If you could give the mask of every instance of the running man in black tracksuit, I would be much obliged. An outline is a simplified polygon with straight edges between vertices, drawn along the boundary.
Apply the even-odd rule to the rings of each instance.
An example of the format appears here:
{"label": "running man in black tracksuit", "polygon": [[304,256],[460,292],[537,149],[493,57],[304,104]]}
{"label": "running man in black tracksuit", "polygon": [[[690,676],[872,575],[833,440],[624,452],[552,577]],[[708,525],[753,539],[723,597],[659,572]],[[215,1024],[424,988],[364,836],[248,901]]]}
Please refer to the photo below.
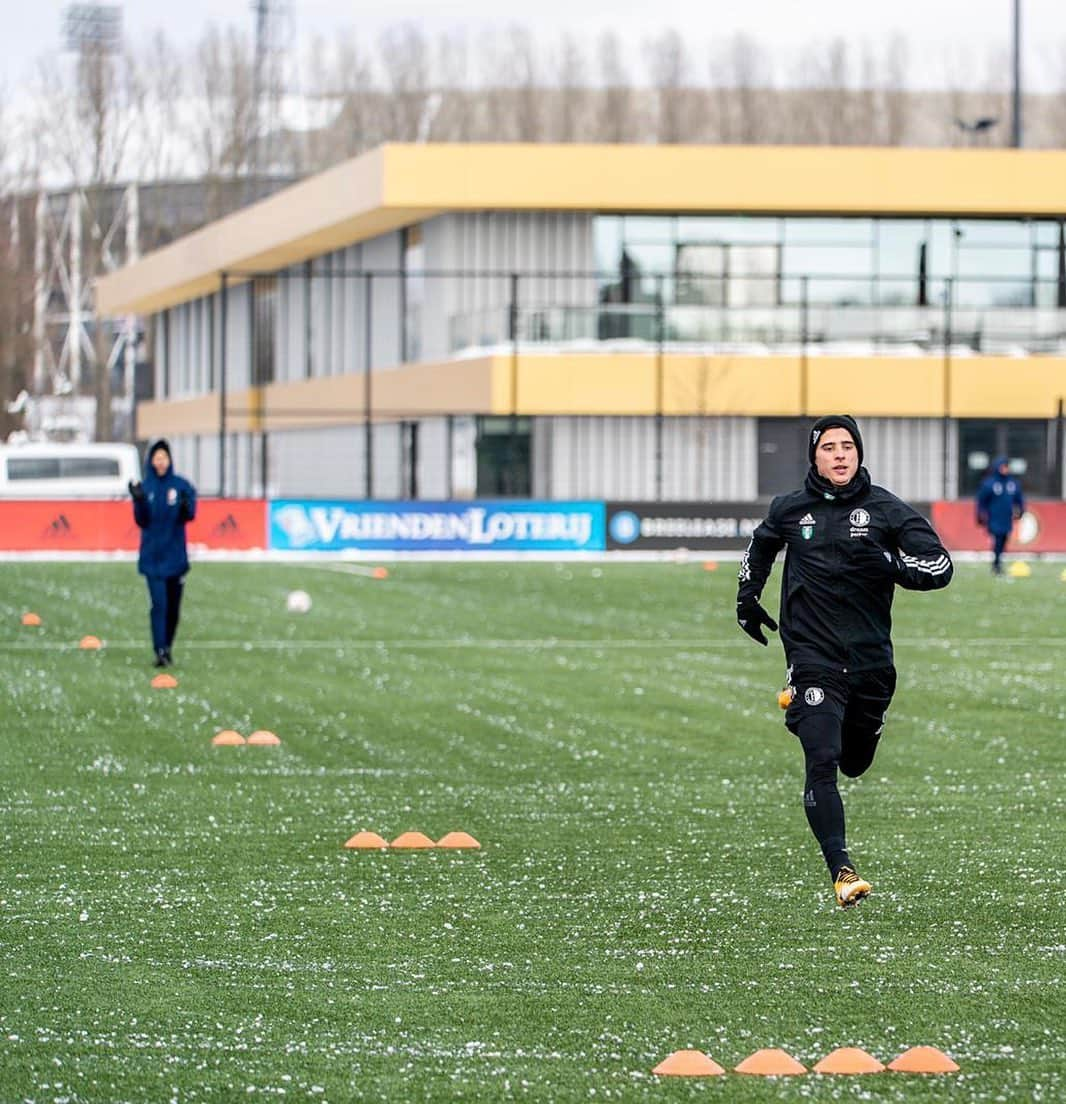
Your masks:
{"label": "running man in black tracksuit", "polygon": [[837,768],[850,777],[859,777],[871,765],[896,684],[891,638],[891,608],[896,584],[911,590],[936,590],[950,583],[953,564],[933,528],[912,507],[871,481],[863,462],[863,445],[858,426],[849,415],[833,415],[820,418],[812,427],[809,443],[810,467],[802,490],[773,499],[767,516],[754,532],[740,567],[737,612],[739,626],[760,644],[767,645],[761,626],[776,630],[778,626],[758,602],[778,551],[787,547],[781,593],[780,618],[791,700],[786,713],[786,727],[801,740],[806,762],[804,801],[806,816],[827,863],[839,905],[854,906],[871,892],[870,883],[859,877],[846,848],[844,808],[837,787]]}

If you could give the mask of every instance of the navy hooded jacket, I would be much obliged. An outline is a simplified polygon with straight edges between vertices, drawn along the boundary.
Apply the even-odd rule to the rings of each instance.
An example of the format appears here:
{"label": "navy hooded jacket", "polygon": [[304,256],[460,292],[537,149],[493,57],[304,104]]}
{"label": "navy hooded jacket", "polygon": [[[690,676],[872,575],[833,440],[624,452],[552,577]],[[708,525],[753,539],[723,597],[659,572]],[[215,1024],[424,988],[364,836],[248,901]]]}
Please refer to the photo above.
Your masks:
{"label": "navy hooded jacket", "polygon": [[998,470],[1008,462],[1006,456],[995,459],[992,469],[979,486],[976,499],[978,524],[986,527],[990,534],[1003,536],[1010,534],[1014,519],[1024,511],[1024,499],[1019,481],[1010,474],[1004,475]]}
{"label": "navy hooded jacket", "polygon": [[196,516],[196,490],[190,482],[174,473],[173,461],[163,477],[158,476],[151,464],[152,454],[162,447],[170,457],[168,441],[160,439],[150,443],[145,457],[143,487],[145,494],[143,498],[133,500],[134,519],[141,530],[138,570],[142,575],[167,578],[182,575],[189,569],[184,526]]}

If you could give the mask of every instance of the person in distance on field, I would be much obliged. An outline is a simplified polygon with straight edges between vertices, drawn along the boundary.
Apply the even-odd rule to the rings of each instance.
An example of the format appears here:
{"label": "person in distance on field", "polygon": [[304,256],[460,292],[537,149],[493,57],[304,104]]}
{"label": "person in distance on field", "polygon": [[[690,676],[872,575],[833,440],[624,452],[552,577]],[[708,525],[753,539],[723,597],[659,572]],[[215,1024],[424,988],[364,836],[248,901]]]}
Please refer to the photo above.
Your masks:
{"label": "person in distance on field", "polygon": [[179,619],[185,576],[189,569],[186,543],[185,526],[195,517],[197,496],[193,484],[174,472],[169,443],[159,438],[148,446],[143,483],[130,481],[128,488],[133,501],[134,518],[141,531],[138,570],[146,579],[150,597],[150,624],[156,667],[167,667],[173,662],[171,651]]}
{"label": "person in distance on field", "polygon": [[891,606],[896,585],[915,590],[935,590],[950,583],[954,564],[932,527],[916,510],[886,490],[873,484],[863,462],[863,442],[856,421],[848,415],[830,415],[816,420],[808,438],[809,469],[802,489],[775,498],[744,553],[738,577],[737,617],[740,628],[760,644],[768,644],[761,627],[778,628],[759,600],[777,553],[786,548],[780,602],[781,637],[788,666],[786,727],[799,738],[805,758],[804,808],[810,827],[820,845],[840,907],[854,906],[871,893],[871,884],[859,876],[846,845],[844,808],[837,786],[837,769],[850,777],[860,777],[872,763],[896,684],[891,638]]}
{"label": "person in distance on field", "polygon": [[978,488],[976,499],[977,523],[987,529],[993,543],[993,574],[1002,575],[1001,558],[1015,520],[1019,519],[1024,511],[1024,501],[1020,481],[1009,473],[1008,458],[1004,456],[996,459],[991,469]]}

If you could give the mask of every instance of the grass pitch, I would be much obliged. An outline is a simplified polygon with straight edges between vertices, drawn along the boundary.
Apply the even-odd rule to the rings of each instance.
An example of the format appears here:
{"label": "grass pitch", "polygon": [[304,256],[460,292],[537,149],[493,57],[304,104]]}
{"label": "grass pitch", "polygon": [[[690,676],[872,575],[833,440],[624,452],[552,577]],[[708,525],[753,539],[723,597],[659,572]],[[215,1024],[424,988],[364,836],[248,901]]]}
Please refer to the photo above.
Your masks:
{"label": "grass pitch", "polygon": [[[875,893],[859,910],[838,911],[801,807],[802,757],[775,704],[784,669],[779,644],[760,650],[734,626],[735,571],[690,565],[396,564],[385,582],[322,567],[199,564],[190,575],[176,650],[178,690],[152,691],[145,588],[130,564],[0,564],[0,686],[3,870],[0,886],[0,1101],[327,1100],[1066,1100],[1066,632],[1066,593],[1057,565],[1036,565],[1032,579],[994,583],[984,567],[962,566],[947,592],[897,596],[896,637],[900,684],[877,762],[861,782],[843,782],[852,851]],[[861,1046],[886,1062],[912,1044],[938,1045],[962,1066],[960,1076],[657,1079],[648,1071],[675,1048],[700,1047],[728,1069],[759,1047],[782,1046],[810,1067],[836,1046]],[[363,827],[380,833],[470,831],[482,852],[353,853],[341,844]],[[280,748],[212,748],[219,728],[272,728]],[[306,617],[285,614],[285,593],[300,586],[315,602]],[[76,650],[88,632],[105,640],[100,653]],[[42,614],[40,629],[19,627],[23,610]]]}

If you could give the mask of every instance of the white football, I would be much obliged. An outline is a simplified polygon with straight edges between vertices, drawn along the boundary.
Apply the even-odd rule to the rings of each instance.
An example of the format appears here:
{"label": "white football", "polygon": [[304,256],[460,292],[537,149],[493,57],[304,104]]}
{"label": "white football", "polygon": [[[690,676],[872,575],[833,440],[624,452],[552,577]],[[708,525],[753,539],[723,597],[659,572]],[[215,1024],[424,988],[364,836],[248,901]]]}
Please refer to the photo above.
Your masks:
{"label": "white football", "polygon": [[311,608],[312,602],[308,592],[301,590],[293,590],[287,595],[286,604],[287,611],[291,613],[307,613]]}

